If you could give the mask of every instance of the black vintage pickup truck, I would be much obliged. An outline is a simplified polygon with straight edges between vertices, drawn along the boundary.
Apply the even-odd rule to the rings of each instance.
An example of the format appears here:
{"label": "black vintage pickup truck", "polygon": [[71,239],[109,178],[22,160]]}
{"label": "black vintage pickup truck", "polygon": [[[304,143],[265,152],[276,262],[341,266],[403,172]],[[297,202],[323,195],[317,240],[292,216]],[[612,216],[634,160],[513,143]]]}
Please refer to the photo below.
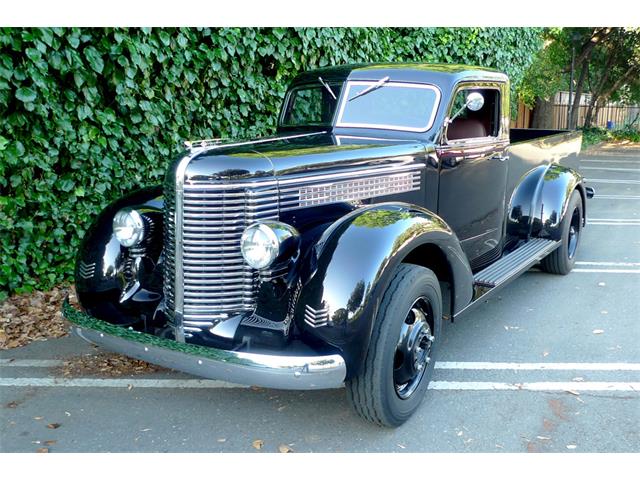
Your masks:
{"label": "black vintage pickup truck", "polygon": [[580,150],[581,134],[572,132],[509,129],[509,80],[504,74],[484,68],[426,64],[343,65],[301,73],[289,87],[279,119],[277,136],[250,141],[223,142],[216,140],[186,142],[187,150],[169,165],[164,184],[136,191],[107,207],[86,234],[77,258],[76,289],[83,312],[65,304],[65,313],[78,336],[108,349],[203,377],[281,389],[323,389],[345,385],[350,402],[362,417],[379,425],[400,426],[419,406],[432,375],[442,334],[442,319],[453,320],[536,263],[547,272],[566,275],[572,268],[585,219],[586,199],[594,194],[572,167]]}

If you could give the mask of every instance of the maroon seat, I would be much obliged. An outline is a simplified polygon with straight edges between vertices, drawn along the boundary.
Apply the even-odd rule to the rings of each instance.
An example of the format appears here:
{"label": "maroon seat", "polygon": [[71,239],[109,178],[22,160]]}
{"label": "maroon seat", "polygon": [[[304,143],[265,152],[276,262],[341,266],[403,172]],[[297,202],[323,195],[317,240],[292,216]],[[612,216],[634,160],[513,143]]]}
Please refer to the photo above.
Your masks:
{"label": "maroon seat", "polygon": [[483,137],[487,136],[487,132],[485,127],[481,121],[476,119],[461,119],[461,118],[453,121],[449,126],[447,132],[447,136],[448,140]]}

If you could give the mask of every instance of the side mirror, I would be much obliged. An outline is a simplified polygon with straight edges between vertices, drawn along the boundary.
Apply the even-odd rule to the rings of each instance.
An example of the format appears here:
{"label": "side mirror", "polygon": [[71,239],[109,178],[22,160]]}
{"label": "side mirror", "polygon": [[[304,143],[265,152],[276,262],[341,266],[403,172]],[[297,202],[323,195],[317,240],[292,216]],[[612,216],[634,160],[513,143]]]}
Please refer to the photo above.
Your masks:
{"label": "side mirror", "polygon": [[478,111],[483,107],[484,103],[484,98],[482,94],[477,92],[472,92],[467,95],[466,102],[466,108],[472,111]]}
{"label": "side mirror", "polygon": [[478,92],[472,92],[467,95],[465,105],[460,108],[455,114],[445,120],[445,126],[452,123],[466,108],[472,111],[478,111],[483,107],[484,103],[484,98],[482,94]]}

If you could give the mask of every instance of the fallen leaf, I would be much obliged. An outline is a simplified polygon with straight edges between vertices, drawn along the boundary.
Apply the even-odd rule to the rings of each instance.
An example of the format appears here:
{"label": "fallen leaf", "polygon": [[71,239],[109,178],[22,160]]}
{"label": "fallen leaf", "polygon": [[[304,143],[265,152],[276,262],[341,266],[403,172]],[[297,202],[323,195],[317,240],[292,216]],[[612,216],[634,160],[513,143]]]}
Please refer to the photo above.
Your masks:
{"label": "fallen leaf", "polygon": [[216,442],[222,443],[226,442],[227,439],[225,438],[220,438],[216,440],[218,441]]}
{"label": "fallen leaf", "polygon": [[254,448],[258,450],[262,449],[262,448],[264,444],[263,440],[257,439],[252,442],[253,449]]}
{"label": "fallen leaf", "polygon": [[591,333],[596,334],[600,334],[604,333],[604,330],[600,329],[596,329]]}
{"label": "fallen leaf", "polygon": [[604,286],[607,284],[604,282],[600,282],[599,281],[598,286]]}
{"label": "fallen leaf", "polygon": [[288,445],[282,444],[280,445],[279,445],[278,449],[280,453],[293,453],[293,451]]}
{"label": "fallen leaf", "polygon": [[457,436],[462,436],[464,432],[463,431],[459,431],[458,433],[457,431]]}
{"label": "fallen leaf", "polygon": [[64,415],[71,416],[71,413],[66,411],[64,413],[66,414]]}
{"label": "fallen leaf", "polygon": [[544,350],[543,355],[545,357],[549,355],[549,352],[545,351]]}
{"label": "fallen leaf", "polygon": [[57,287],[47,292],[37,291],[13,296],[0,303],[0,350],[14,348],[26,345],[33,341],[66,336],[68,332],[68,325],[61,315],[62,301],[71,290],[69,286]]}
{"label": "fallen leaf", "polygon": [[58,423],[51,423],[47,425],[47,428],[52,429],[56,429],[60,427],[60,424]]}
{"label": "fallen leaf", "polygon": [[278,407],[277,411],[281,412],[282,411],[287,407],[284,405],[279,407]]}
{"label": "fallen leaf", "polygon": [[[98,352],[94,354],[86,354],[76,356],[64,361],[63,365],[58,368],[58,373],[65,377],[83,377],[88,376],[111,377],[118,377],[131,376],[162,371],[165,370],[163,368],[146,362],[114,353]],[[130,390],[133,388],[133,384],[128,384],[126,389]]]}
{"label": "fallen leaf", "polygon": [[44,442],[43,441],[44,445],[50,446],[56,443],[58,441],[54,440],[48,440]]}
{"label": "fallen leaf", "polygon": [[37,416],[32,418],[35,420],[41,420],[45,417],[41,416]]}
{"label": "fallen leaf", "polygon": [[14,401],[10,401],[6,406],[8,408],[16,408],[18,405],[18,403]]}
{"label": "fallen leaf", "polygon": [[406,448],[406,446],[401,444],[397,444],[398,447],[404,449]]}
{"label": "fallen leaf", "polygon": [[132,384],[128,384],[127,387],[128,390],[132,390],[133,386]]}
{"label": "fallen leaf", "polygon": [[45,447],[41,448],[40,448],[35,451],[38,453],[49,453],[49,449]]}
{"label": "fallen leaf", "polygon": [[571,449],[572,450],[577,448],[577,445],[571,444],[570,444],[566,446],[567,449]]}

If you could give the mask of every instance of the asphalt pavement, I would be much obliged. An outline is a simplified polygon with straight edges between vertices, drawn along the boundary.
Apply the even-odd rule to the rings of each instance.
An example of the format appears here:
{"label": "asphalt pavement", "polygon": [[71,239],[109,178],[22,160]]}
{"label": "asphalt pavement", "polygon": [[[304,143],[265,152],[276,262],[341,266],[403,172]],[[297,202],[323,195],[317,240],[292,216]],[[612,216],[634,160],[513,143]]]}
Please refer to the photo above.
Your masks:
{"label": "asphalt pavement", "polygon": [[[117,378],[62,378],[59,366],[66,359],[95,350],[75,337],[36,342],[26,347],[0,352],[0,452],[34,452],[46,446],[51,452],[274,452],[285,446],[296,452],[639,452],[640,442],[640,149],[600,149],[582,157],[581,170],[598,194],[587,204],[588,227],[584,229],[575,270],[566,277],[544,274],[534,267],[470,314],[444,327],[443,342],[430,391],[417,414],[399,429],[383,429],[365,423],[349,409],[344,389],[310,392],[296,392],[240,387],[172,372]],[[260,451],[252,445],[257,439],[263,441]]]}

